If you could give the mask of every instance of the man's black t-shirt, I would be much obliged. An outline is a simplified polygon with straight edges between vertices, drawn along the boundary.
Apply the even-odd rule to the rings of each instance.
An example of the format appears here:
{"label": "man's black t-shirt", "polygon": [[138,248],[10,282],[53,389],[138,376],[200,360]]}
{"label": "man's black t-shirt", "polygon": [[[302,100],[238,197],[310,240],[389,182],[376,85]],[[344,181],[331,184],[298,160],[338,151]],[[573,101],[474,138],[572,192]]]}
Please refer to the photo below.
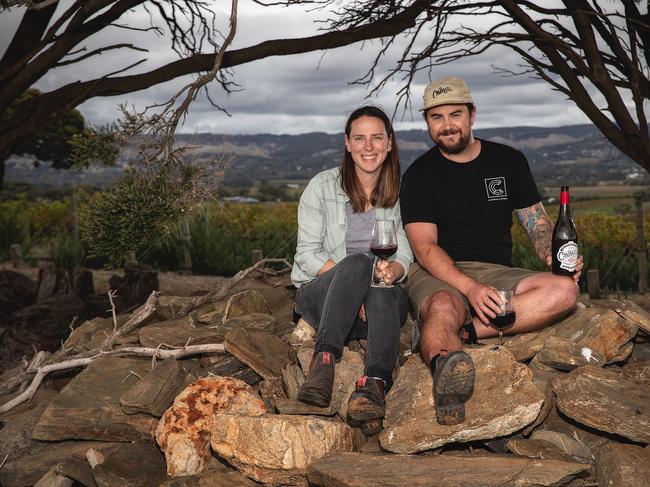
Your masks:
{"label": "man's black t-shirt", "polygon": [[438,243],[454,261],[478,261],[511,266],[512,248],[511,227],[513,210],[529,207],[539,202],[540,198],[526,159],[522,153],[510,147],[481,139],[481,150],[478,157],[468,163],[456,163],[443,156],[437,147],[432,148],[413,162],[402,178],[400,202],[403,224],[425,222],[437,224]]}

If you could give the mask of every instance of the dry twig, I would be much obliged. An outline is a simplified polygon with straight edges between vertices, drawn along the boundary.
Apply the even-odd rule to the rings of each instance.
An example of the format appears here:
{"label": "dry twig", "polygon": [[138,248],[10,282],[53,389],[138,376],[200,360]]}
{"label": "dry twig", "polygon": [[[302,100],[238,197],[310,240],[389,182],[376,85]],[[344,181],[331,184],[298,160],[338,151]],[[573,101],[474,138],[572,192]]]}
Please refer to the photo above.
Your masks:
{"label": "dry twig", "polygon": [[246,278],[253,272],[262,269],[268,264],[280,263],[286,265],[287,268],[291,268],[291,266],[286,259],[280,258],[266,258],[259,261],[252,266],[244,270],[240,271],[227,282],[219,291],[195,298],[189,303],[183,306],[181,310],[182,315],[187,314],[199,307],[206,304],[218,302],[226,297],[234,286]]}

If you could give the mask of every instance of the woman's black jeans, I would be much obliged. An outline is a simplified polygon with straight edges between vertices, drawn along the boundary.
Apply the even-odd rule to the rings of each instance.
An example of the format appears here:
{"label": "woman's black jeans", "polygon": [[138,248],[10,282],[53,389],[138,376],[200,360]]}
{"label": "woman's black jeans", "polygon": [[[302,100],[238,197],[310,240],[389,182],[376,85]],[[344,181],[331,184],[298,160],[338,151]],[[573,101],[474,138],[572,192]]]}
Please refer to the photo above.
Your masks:
{"label": "woman's black jeans", "polygon": [[[316,352],[328,351],[340,359],[345,342],[358,338],[367,338],[364,375],[382,378],[390,389],[392,382],[392,373],[399,351],[399,338],[401,325],[405,322],[408,311],[408,300],[406,294],[399,285],[389,288],[369,287],[373,268],[373,259],[363,254],[353,254],[347,256],[333,268],[298,289],[296,300],[296,310],[311,326],[317,329]],[[361,303],[365,304],[367,323],[358,317]]]}

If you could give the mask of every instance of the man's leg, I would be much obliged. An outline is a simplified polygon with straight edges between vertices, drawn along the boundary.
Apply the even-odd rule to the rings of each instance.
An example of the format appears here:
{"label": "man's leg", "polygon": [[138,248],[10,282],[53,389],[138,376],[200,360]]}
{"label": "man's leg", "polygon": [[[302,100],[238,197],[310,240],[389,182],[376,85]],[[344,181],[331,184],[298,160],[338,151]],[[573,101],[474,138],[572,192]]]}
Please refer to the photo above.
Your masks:
{"label": "man's leg", "polygon": [[451,291],[443,290],[431,294],[425,300],[420,310],[422,325],[420,345],[423,360],[429,365],[433,378],[433,392],[437,423],[444,425],[451,425],[463,423],[465,415],[464,403],[472,396],[475,376],[474,364],[470,356],[462,350],[463,346],[459,334],[460,328],[464,323],[468,313],[464,303],[458,295]]}
{"label": "man's leg", "polygon": [[432,358],[440,354],[441,350],[454,351],[460,351],[463,347],[462,342],[459,336],[459,331],[467,316],[467,310],[462,300],[454,292],[443,290],[432,293],[425,299],[419,310],[421,322],[420,351],[423,359],[429,366]]}
{"label": "man's leg", "polygon": [[[547,326],[573,309],[579,296],[579,288],[571,278],[563,276],[558,276],[548,273],[535,273],[520,280],[515,288],[515,304],[516,320],[514,325],[510,328],[505,330],[505,334],[514,334],[534,331]],[[479,338],[498,336],[498,331],[494,328],[481,322],[474,317],[474,325]]]}

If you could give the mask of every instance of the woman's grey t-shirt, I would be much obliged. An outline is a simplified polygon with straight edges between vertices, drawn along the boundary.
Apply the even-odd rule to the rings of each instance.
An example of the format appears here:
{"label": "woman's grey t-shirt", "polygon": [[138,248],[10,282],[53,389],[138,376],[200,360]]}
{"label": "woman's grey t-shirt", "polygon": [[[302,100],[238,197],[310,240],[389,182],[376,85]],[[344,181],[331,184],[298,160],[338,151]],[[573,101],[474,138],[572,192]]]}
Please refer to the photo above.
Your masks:
{"label": "woman's grey t-shirt", "polygon": [[346,238],[346,254],[349,255],[357,253],[365,254],[372,257],[370,250],[371,236],[373,224],[376,217],[376,213],[374,207],[365,212],[359,213],[353,212],[352,206],[349,200],[345,205],[347,223]]}

